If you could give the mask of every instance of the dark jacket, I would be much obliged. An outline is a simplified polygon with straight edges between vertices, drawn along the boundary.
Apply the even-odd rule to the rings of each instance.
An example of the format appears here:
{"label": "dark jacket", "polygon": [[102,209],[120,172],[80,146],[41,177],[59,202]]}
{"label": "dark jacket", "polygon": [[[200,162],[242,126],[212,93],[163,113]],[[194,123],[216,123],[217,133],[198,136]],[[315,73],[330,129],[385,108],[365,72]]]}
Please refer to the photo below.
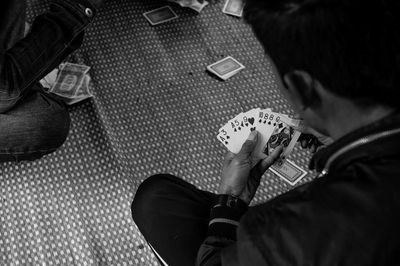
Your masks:
{"label": "dark jacket", "polygon": [[211,231],[199,250],[198,259],[199,265],[340,265],[400,265],[400,114],[396,113],[376,123],[358,130],[342,138],[313,156],[311,167],[322,173],[320,177],[309,183],[301,186],[266,203],[250,208],[242,217],[236,232],[236,238],[227,230]]}

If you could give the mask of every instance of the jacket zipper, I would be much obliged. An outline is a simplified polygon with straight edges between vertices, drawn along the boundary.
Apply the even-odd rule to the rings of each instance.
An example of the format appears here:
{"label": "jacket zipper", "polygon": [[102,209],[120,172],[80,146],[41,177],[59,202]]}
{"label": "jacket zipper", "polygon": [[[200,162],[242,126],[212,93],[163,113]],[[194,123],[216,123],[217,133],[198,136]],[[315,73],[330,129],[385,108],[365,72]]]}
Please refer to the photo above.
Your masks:
{"label": "jacket zipper", "polygon": [[326,163],[324,168],[318,176],[318,177],[322,177],[328,174],[329,170],[329,169],[332,164],[338,157],[351,150],[359,147],[363,145],[368,144],[374,141],[400,133],[400,128],[396,129],[395,129],[382,132],[370,135],[353,142],[337,151],[331,156],[329,158]]}

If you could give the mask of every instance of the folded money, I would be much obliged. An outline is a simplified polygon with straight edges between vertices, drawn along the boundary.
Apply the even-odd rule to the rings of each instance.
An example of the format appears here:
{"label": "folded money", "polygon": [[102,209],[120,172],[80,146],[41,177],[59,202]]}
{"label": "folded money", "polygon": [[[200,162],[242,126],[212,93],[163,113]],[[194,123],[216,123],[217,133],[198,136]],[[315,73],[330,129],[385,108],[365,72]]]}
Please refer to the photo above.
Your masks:
{"label": "folded money", "polygon": [[83,65],[68,63],[61,64],[58,72],[57,77],[54,83],[49,90],[49,92],[57,95],[63,99],[67,103],[65,104],[71,105],[92,97],[93,96],[89,89],[90,77],[88,74],[90,67]]}

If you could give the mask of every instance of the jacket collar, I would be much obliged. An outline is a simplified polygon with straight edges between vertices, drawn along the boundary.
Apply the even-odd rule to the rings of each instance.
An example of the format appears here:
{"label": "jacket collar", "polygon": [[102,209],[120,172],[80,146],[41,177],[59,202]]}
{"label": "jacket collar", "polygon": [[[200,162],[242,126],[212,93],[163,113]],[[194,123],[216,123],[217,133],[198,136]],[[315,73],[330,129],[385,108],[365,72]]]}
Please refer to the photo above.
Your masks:
{"label": "jacket collar", "polygon": [[309,168],[315,170],[323,175],[340,165],[342,165],[365,156],[374,157],[378,157],[395,153],[400,154],[400,112],[397,111],[381,120],[356,130],[344,136],[332,144],[316,153],[311,160]]}

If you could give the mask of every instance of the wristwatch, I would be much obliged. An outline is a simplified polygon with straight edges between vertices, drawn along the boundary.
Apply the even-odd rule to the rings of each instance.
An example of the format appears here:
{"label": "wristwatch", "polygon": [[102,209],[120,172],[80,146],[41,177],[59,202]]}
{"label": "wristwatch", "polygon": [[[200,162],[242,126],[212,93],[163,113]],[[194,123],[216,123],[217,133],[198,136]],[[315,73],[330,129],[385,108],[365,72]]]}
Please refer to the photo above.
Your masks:
{"label": "wristwatch", "polygon": [[231,195],[225,194],[220,194],[222,195],[218,195],[216,202],[213,207],[214,208],[223,207],[227,207],[238,210],[239,211],[245,211],[248,207],[246,203],[244,201],[237,197],[235,197]]}

